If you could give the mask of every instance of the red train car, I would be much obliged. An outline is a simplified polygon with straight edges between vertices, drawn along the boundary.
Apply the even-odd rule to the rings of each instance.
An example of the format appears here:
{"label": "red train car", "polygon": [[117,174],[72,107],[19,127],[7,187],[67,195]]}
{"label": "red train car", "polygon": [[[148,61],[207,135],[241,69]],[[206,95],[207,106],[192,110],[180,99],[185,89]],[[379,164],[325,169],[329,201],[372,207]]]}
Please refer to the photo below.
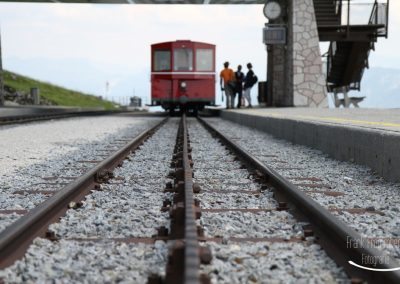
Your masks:
{"label": "red train car", "polygon": [[172,112],[177,109],[194,111],[201,110],[207,105],[215,105],[215,45],[211,44],[186,40],[176,40],[178,41],[158,43],[151,45],[151,97],[152,105],[161,107]]}

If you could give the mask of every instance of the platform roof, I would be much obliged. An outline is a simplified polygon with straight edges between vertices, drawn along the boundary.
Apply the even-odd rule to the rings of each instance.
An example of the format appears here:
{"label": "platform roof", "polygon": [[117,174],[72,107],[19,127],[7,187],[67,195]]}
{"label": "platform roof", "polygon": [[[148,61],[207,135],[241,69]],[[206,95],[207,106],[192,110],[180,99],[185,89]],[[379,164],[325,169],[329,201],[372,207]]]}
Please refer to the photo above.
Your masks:
{"label": "platform roof", "polygon": [[42,1],[40,0],[36,1],[18,0],[0,0],[0,2],[20,2],[43,3],[66,3],[89,4],[264,4],[266,0],[88,0],[84,1],[52,0],[47,0]]}

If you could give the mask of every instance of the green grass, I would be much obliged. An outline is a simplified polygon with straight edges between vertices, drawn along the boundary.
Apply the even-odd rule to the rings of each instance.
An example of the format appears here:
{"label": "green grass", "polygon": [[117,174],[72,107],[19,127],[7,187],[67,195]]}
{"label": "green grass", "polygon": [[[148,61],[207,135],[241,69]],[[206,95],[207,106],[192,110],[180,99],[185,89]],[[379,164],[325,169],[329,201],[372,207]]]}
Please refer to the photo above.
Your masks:
{"label": "green grass", "polygon": [[116,109],[116,107],[114,103],[107,101],[101,100],[97,97],[93,95],[86,94],[61,87],[48,83],[35,80],[34,79],[4,70],[4,83],[9,86],[19,91],[29,93],[31,88],[35,87],[39,88],[41,97],[46,99],[55,105],[62,106],[89,107],[101,107],[107,110]]}

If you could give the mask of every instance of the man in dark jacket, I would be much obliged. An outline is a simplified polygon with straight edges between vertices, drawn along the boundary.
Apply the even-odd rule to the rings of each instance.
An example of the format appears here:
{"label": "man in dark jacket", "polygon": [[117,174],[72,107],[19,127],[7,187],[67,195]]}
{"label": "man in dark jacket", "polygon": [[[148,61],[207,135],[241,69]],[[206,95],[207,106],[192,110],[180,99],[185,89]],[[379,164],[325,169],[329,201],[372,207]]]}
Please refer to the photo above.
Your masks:
{"label": "man in dark jacket", "polygon": [[252,64],[250,63],[247,64],[248,71],[244,80],[244,96],[247,100],[249,104],[248,107],[250,108],[252,107],[251,100],[251,95],[250,93],[252,88],[254,84],[254,79],[255,75],[252,69]]}
{"label": "man in dark jacket", "polygon": [[237,93],[238,95],[238,101],[237,108],[240,108],[242,104],[243,85],[244,78],[244,74],[245,73],[241,72],[242,66],[240,65],[238,65],[237,70],[235,73],[236,82],[235,97]]}

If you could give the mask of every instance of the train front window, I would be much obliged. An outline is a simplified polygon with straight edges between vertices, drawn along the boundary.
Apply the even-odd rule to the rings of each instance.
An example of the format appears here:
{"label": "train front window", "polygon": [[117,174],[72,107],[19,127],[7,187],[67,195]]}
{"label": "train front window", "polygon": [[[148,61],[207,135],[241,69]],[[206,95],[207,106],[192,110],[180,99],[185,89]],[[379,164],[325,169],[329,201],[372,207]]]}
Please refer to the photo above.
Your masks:
{"label": "train front window", "polygon": [[197,49],[196,52],[196,70],[199,71],[213,71],[213,50],[211,49]]}
{"label": "train front window", "polygon": [[166,71],[171,70],[170,61],[171,53],[170,51],[162,50],[156,50],[154,53],[154,71]]}
{"label": "train front window", "polygon": [[174,71],[192,71],[193,69],[193,51],[190,49],[184,48],[174,49]]}

